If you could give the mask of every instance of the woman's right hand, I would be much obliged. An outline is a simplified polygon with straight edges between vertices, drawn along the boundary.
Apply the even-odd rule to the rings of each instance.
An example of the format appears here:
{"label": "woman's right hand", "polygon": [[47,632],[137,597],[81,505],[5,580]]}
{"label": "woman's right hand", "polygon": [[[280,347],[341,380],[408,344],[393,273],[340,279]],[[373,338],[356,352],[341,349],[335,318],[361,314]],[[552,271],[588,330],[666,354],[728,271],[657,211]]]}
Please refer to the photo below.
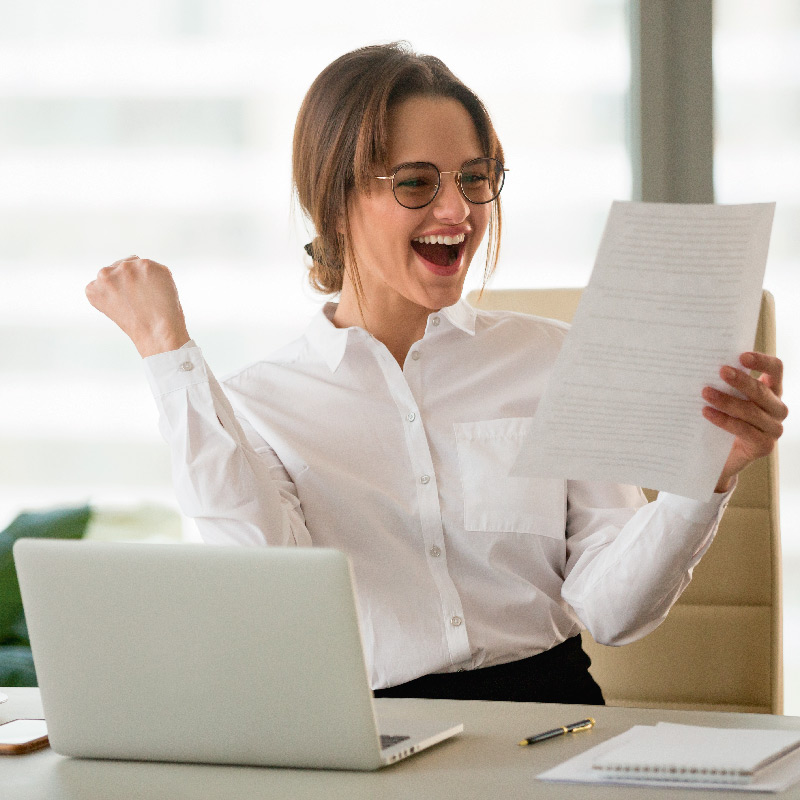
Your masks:
{"label": "woman's right hand", "polygon": [[114,322],[128,335],[143,358],[152,355],[180,348],[190,340],[175,284],[168,268],[156,262],[131,256],[100,270],[96,279],[86,286],[86,294],[90,303]]}

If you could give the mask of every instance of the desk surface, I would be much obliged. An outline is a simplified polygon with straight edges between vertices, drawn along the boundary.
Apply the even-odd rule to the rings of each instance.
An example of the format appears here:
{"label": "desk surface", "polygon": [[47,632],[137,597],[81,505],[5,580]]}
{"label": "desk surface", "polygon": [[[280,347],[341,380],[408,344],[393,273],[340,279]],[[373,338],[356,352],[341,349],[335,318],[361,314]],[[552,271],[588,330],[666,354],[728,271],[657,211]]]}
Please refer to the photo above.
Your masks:
{"label": "desk surface", "polygon": [[[0,756],[0,795],[19,800],[141,800],[167,796],[172,800],[234,797],[240,800],[275,798],[342,800],[374,799],[387,800],[439,798],[571,798],[665,798],[679,794],[674,790],[627,787],[592,787],[538,782],[535,775],[635,724],[652,724],[659,720],[724,727],[800,729],[800,718],[736,713],[689,712],[539,704],[379,699],[379,707],[391,705],[393,713],[420,719],[464,721],[464,734],[376,773],[276,769],[224,766],[82,760],[61,757],[49,749],[22,756]],[[43,714],[37,689],[4,689],[11,699],[0,706],[0,722]],[[516,743],[528,735],[588,716],[596,718],[595,729],[521,749]],[[718,799],[750,796],[737,792],[684,790],[680,797]],[[800,800],[800,784],[779,795],[782,800]]]}

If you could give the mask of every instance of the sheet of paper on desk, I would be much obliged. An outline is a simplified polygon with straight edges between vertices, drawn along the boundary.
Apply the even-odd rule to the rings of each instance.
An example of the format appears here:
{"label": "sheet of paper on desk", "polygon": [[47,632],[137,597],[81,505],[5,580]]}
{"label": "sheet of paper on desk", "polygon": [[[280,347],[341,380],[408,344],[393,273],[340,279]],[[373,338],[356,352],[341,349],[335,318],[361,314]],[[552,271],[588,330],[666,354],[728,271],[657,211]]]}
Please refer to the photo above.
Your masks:
{"label": "sheet of paper on desk", "polygon": [[701,389],[708,384],[724,390],[727,386],[719,377],[719,368],[726,363],[737,366],[739,353],[752,349],[775,203],[728,206],[615,202],[611,209],[593,272],[511,475],[543,475],[573,479],[614,481],[663,490],[702,500],[710,499],[734,438],[703,418]]}

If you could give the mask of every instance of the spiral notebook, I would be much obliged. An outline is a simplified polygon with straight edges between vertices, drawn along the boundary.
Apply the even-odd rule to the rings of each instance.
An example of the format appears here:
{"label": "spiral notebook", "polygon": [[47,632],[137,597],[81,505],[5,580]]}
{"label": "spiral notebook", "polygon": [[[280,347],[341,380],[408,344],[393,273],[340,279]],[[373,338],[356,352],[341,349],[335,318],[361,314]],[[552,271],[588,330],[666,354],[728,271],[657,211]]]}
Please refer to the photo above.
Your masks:
{"label": "spiral notebook", "polygon": [[606,776],[621,779],[645,777],[675,781],[706,781],[718,783],[749,783],[758,772],[800,746],[800,731],[741,729],[725,729],[660,723],[653,727],[643,726],[636,738],[595,758],[591,767]]}
{"label": "spiral notebook", "polygon": [[679,788],[723,788],[756,791],[779,791],[800,780],[800,730],[727,729],[666,723],[659,723],[654,726],[637,726],[538,776],[542,780],[645,785]]}

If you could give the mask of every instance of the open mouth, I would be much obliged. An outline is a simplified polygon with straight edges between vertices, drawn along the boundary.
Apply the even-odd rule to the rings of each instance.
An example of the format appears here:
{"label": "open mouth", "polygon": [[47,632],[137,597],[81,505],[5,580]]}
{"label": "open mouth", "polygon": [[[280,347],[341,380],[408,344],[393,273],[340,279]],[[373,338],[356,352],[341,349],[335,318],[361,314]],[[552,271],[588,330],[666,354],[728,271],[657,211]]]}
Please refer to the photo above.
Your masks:
{"label": "open mouth", "polygon": [[439,267],[452,267],[459,264],[466,237],[464,233],[452,236],[425,236],[416,238],[411,241],[412,249],[425,260]]}

